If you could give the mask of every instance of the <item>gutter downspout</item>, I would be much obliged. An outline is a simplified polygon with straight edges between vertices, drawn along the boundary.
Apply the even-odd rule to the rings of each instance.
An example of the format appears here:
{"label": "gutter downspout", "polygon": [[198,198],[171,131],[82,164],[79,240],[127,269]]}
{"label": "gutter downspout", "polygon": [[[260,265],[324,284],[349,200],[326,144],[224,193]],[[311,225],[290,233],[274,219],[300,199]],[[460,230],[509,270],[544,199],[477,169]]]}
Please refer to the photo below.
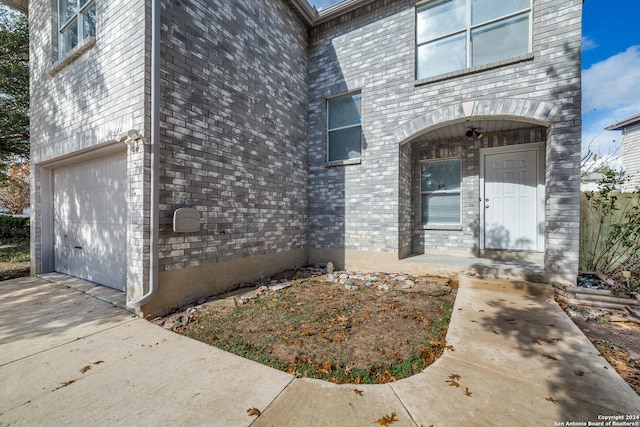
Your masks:
{"label": "gutter downspout", "polygon": [[151,183],[150,206],[150,249],[149,272],[149,288],[147,294],[136,300],[127,303],[127,308],[137,309],[148,303],[158,290],[158,273],[159,207],[159,147],[160,125],[160,31],[160,0],[151,0],[152,5],[151,70],[151,118],[150,157],[151,162],[150,179]]}

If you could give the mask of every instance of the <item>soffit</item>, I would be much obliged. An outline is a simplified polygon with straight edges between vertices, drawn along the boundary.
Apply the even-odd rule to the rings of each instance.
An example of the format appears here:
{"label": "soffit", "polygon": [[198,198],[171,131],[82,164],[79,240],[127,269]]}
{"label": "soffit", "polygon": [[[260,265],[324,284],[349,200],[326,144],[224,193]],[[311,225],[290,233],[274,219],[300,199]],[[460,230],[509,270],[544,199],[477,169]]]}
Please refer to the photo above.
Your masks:
{"label": "soffit", "polygon": [[28,0],[0,0],[0,3],[2,3],[6,5],[23,13],[27,14],[28,12]]}
{"label": "soffit", "polygon": [[430,131],[416,138],[415,140],[424,142],[439,141],[456,138],[464,137],[468,130],[474,129],[486,136],[490,136],[493,133],[517,130],[522,129],[534,128],[538,126],[527,122],[502,119],[492,120],[476,120],[464,121],[457,123],[452,123],[442,127]]}

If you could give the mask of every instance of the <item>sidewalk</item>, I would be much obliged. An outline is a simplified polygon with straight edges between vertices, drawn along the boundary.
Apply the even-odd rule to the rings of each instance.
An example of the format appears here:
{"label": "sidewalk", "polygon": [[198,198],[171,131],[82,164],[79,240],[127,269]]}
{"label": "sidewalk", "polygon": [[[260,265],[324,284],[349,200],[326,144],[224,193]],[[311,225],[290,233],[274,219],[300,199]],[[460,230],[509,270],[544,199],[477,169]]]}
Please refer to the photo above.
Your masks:
{"label": "sidewalk", "polygon": [[[394,383],[382,385],[336,385],[316,380],[295,379],[291,376],[162,329],[109,304],[72,289],[33,277],[0,282],[0,425],[53,426],[65,425],[190,426],[367,426],[395,412],[397,421],[392,426],[526,425],[553,426],[555,422],[598,421],[598,415],[640,414],[640,398],[615,372],[551,298],[553,293],[549,285],[515,284],[462,277],[447,340],[454,347],[421,374]],[[259,418],[247,416],[249,407],[263,411]],[[460,387],[449,386],[450,375],[454,375]]]}

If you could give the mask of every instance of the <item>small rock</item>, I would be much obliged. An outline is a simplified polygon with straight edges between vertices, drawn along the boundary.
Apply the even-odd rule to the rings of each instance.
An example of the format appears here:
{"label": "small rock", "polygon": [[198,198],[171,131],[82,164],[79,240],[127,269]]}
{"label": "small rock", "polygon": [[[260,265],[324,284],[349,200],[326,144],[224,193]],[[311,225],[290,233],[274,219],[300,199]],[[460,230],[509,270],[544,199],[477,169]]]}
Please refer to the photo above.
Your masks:
{"label": "small rock", "polygon": [[409,279],[408,278],[408,277],[404,275],[394,276],[393,279],[395,281],[403,282]]}
{"label": "small rock", "polygon": [[334,271],[334,264],[332,262],[328,262],[326,266],[326,271],[329,273],[333,273]]}
{"label": "small rock", "polygon": [[197,310],[197,308],[196,307],[192,307],[186,310],[187,315],[188,314],[192,314],[196,312]]}
{"label": "small rock", "polygon": [[327,274],[327,279],[328,281],[332,281],[335,280],[335,276],[334,275],[330,273],[331,274]]}
{"label": "small rock", "polygon": [[347,283],[346,285],[345,283],[345,289],[351,291],[359,290],[357,289],[359,288],[355,285]]}
{"label": "small rock", "polygon": [[404,284],[400,287],[403,289],[410,289],[414,287],[415,285],[415,283],[411,280],[405,280]]}
{"label": "small rock", "polygon": [[349,279],[349,275],[348,274],[344,274],[344,273],[340,275],[339,274],[339,279],[341,279],[345,280]]}
{"label": "small rock", "polygon": [[391,289],[389,285],[384,284],[380,284],[379,286],[378,284],[378,288],[379,290],[388,291]]}
{"label": "small rock", "polygon": [[271,286],[268,288],[272,291],[278,291],[292,286],[291,283],[285,282],[287,283],[283,283],[276,285]]}
{"label": "small rock", "polygon": [[[268,292],[269,292],[270,287],[264,286],[260,286],[255,292],[256,296],[260,296]],[[271,286],[277,286],[275,285],[271,284],[273,285]]]}
{"label": "small rock", "polygon": [[365,287],[369,287],[373,286],[373,283],[371,282],[365,282],[364,285]]}
{"label": "small rock", "polygon": [[197,304],[201,305],[202,304],[203,304],[208,300],[205,298],[201,298],[197,300]]}

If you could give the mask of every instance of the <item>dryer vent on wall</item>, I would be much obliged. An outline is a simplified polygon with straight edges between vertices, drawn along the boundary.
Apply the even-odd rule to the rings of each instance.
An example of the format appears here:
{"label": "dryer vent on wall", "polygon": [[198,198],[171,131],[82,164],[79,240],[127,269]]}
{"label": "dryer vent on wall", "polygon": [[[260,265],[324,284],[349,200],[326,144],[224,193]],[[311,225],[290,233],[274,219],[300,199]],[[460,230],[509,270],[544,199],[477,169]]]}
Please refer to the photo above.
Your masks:
{"label": "dryer vent on wall", "polygon": [[200,230],[200,216],[199,212],[195,209],[191,208],[180,208],[175,211],[173,217],[173,232],[184,233],[196,232]]}

